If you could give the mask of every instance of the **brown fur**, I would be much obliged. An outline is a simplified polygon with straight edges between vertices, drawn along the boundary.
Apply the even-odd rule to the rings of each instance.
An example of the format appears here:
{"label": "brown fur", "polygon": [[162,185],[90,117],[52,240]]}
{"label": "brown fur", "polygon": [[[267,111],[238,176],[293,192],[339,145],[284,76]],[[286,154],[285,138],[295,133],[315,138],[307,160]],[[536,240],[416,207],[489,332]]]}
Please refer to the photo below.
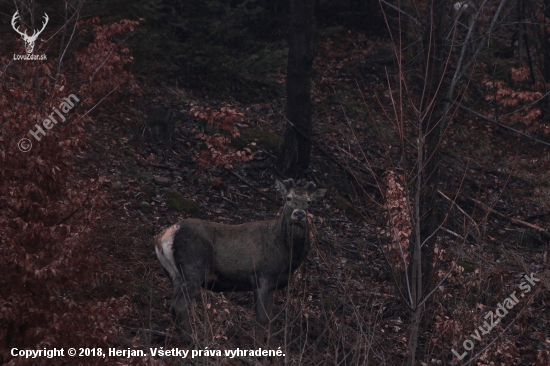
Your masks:
{"label": "brown fur", "polygon": [[188,306],[194,298],[200,286],[213,291],[253,291],[256,303],[256,315],[259,325],[256,332],[256,341],[261,345],[264,337],[264,329],[268,328],[268,340],[270,336],[270,323],[272,319],[272,306],[271,291],[287,286],[292,274],[306,258],[309,247],[309,234],[307,220],[307,208],[310,201],[323,196],[326,190],[315,190],[315,185],[309,182],[304,189],[295,187],[293,180],[289,179],[282,183],[277,180],[276,186],[285,199],[285,206],[279,218],[274,220],[260,221],[236,225],[229,225],[194,219],[184,220],[166,230],[156,238],[155,245],[158,257],[172,279],[173,287],[172,311],[177,324],[187,333],[191,332],[188,316]]}

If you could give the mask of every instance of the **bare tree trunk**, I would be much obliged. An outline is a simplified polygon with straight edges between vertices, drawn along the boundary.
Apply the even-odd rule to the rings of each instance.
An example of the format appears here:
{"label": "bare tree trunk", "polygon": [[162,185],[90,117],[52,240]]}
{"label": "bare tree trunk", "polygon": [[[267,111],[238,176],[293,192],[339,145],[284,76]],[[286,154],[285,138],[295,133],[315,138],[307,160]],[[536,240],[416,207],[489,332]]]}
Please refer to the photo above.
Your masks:
{"label": "bare tree trunk", "polygon": [[419,201],[420,235],[422,255],[422,263],[423,287],[426,288],[430,280],[433,254],[433,249],[437,238],[436,233],[439,223],[436,204],[439,179],[439,146],[442,134],[440,132],[444,110],[443,95],[441,86],[443,75],[446,55],[444,34],[445,18],[445,0],[431,0],[430,19],[426,27],[424,38],[425,68],[424,72],[425,78],[424,92],[425,97],[421,106],[420,114],[421,118],[420,125],[421,131],[419,144],[422,150],[422,158],[421,177],[422,181]]}
{"label": "bare tree trunk", "polygon": [[441,129],[444,110],[443,95],[441,85],[444,73],[446,40],[444,38],[444,32],[446,9],[445,0],[430,0],[429,5],[429,19],[424,30],[423,41],[424,59],[422,72],[424,77],[423,96],[419,113],[418,138],[418,151],[416,196],[415,223],[415,244],[410,246],[412,264],[410,270],[412,303],[411,324],[409,339],[409,352],[407,366],[414,366],[416,362],[416,351],[418,343],[418,333],[422,315],[420,303],[424,300],[424,289],[428,289],[432,274],[433,257],[439,223],[437,203],[437,192],[439,181],[439,146],[442,134]]}
{"label": "bare tree trunk", "polygon": [[524,30],[522,24],[523,18],[522,20],[521,9],[522,9],[521,0],[518,0],[516,4],[517,6],[516,12],[517,20],[518,48],[518,60],[521,62],[523,59],[523,52],[524,44],[523,46],[524,38]]}
{"label": "bare tree trunk", "polygon": [[287,74],[287,118],[294,126],[288,124],[283,136],[284,140],[281,153],[279,157],[279,165],[284,174],[294,176],[301,174],[309,165],[311,149],[311,143],[309,139],[312,131],[311,115],[312,111],[310,91],[310,79],[313,60],[314,0],[290,0],[290,35]]}

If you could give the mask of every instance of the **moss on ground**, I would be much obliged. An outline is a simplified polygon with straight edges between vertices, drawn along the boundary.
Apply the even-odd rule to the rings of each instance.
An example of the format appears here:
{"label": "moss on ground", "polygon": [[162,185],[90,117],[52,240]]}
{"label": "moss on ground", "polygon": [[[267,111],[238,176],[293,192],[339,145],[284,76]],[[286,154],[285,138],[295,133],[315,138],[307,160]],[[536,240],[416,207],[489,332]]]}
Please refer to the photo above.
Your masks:
{"label": "moss on ground", "polygon": [[473,272],[476,268],[474,265],[464,261],[457,261],[457,264],[464,268],[466,272]]}
{"label": "moss on ground", "polygon": [[169,208],[180,212],[184,212],[194,216],[199,213],[199,208],[194,202],[190,200],[185,198],[178,193],[173,191],[167,191],[165,194],[166,199],[166,203]]}
{"label": "moss on ground", "polygon": [[279,153],[280,136],[277,134],[271,131],[249,128],[241,131],[241,135],[242,139],[246,142],[256,142],[257,146],[262,149],[271,151],[275,153]]}
{"label": "moss on ground", "polygon": [[133,151],[129,149],[123,149],[122,152],[125,156],[129,157],[133,157],[134,155]]}

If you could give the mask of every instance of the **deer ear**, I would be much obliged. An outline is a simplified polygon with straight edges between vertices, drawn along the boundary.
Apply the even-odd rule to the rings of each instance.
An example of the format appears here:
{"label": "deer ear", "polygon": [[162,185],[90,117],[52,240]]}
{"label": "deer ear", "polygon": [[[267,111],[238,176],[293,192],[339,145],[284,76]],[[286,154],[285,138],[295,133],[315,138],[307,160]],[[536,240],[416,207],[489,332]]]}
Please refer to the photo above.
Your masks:
{"label": "deer ear", "polygon": [[285,184],[278,180],[276,180],[275,185],[276,189],[280,192],[283,197],[288,193],[288,190],[286,186],[286,182]]}
{"label": "deer ear", "polygon": [[327,190],[328,189],[318,189],[309,195],[309,197],[313,200],[315,200],[323,198]]}
{"label": "deer ear", "polygon": [[295,188],[295,184],[293,179],[291,178],[288,179],[283,181],[284,185],[285,185],[287,190],[289,190],[293,188]]}
{"label": "deer ear", "polygon": [[316,185],[312,182],[311,181],[307,183],[304,188],[308,193],[309,194],[313,193],[315,191]]}

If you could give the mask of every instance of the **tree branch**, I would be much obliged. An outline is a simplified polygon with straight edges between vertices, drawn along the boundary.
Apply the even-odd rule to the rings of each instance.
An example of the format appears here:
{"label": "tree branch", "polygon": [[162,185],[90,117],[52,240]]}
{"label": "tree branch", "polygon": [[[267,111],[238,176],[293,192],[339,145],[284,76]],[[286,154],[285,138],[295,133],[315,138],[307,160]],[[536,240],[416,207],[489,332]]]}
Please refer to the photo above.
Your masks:
{"label": "tree branch", "polygon": [[519,225],[525,226],[533,229],[542,234],[546,239],[550,239],[550,233],[543,228],[527,222],[507,216],[498,212],[497,211],[478,200],[468,197],[469,200],[473,202],[477,205],[482,209],[488,213],[491,213],[501,218],[509,221],[514,224]]}
{"label": "tree branch", "polygon": [[444,98],[444,101],[455,104],[462,109],[482,119],[493,123],[497,125],[502,128],[512,131],[537,142],[546,146],[550,147],[550,143],[540,140],[531,136],[520,131],[510,127],[502,124],[495,120],[485,116],[455,101],[449,100],[451,99]]}
{"label": "tree branch", "polygon": [[228,172],[237,178],[244,183],[254,191],[270,201],[271,202],[278,206],[282,206],[282,203],[279,201],[261,191],[236,173],[228,169],[224,169]]}

